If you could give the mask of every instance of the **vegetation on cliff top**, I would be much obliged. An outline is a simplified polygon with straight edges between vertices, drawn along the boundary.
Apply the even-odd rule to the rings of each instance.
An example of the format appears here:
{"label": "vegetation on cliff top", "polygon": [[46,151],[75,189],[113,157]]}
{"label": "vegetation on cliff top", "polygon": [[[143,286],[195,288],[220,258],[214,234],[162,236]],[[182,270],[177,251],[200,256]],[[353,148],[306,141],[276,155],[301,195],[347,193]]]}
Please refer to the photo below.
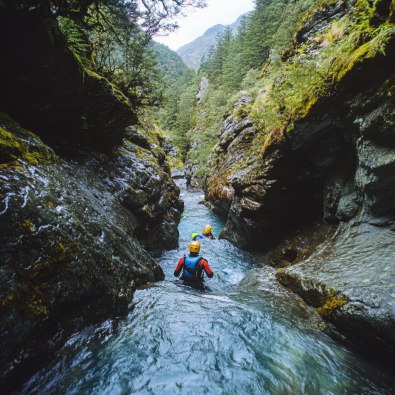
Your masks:
{"label": "vegetation on cliff top", "polygon": [[[207,161],[211,151],[218,139],[217,135],[224,114],[233,108],[233,104],[243,97],[252,97],[249,103],[234,109],[233,113],[238,119],[248,116],[254,121],[254,128],[257,135],[242,167],[256,164],[257,152],[262,156],[266,149],[274,140],[283,138],[284,134],[293,131],[294,123],[300,121],[324,100],[340,91],[362,63],[385,55],[395,36],[393,3],[386,1],[369,2],[365,0],[358,0],[354,5],[344,1],[339,3],[331,0],[289,3],[280,3],[274,1],[257,1],[255,11],[240,25],[238,34],[233,38],[228,30],[218,36],[216,48],[212,48],[210,55],[202,64],[195,81],[189,82],[196,87],[202,76],[209,77],[211,85],[199,103],[185,109],[180,105],[175,118],[187,117],[188,121],[177,131],[183,138],[196,143],[189,152],[191,159],[200,166],[199,173],[202,177],[216,161],[217,154],[213,153],[211,161]],[[335,7],[339,8],[334,19],[328,22],[329,16],[317,20],[318,27],[311,37],[303,38],[305,24],[316,18],[320,18]],[[190,87],[185,85],[182,92],[187,92]],[[192,95],[189,99],[192,104]]]}
{"label": "vegetation on cliff top", "polygon": [[[242,20],[234,37],[229,27],[217,35],[217,46],[210,48],[207,59],[202,59],[202,63],[197,73],[190,71],[191,75],[179,84],[174,91],[172,99],[162,110],[160,119],[164,129],[169,129],[182,150],[186,153],[188,141],[192,147],[198,145],[199,149],[192,148],[189,152],[189,157],[199,165],[199,173],[204,174],[207,164],[207,160],[213,147],[217,141],[217,134],[224,115],[241,96],[256,95],[261,87],[259,80],[264,63],[269,58],[280,59],[279,53],[290,45],[297,25],[301,20],[305,12],[314,4],[314,0],[299,1],[295,3],[276,0],[266,1],[258,0],[254,11]],[[199,84],[203,76],[209,78],[210,86],[197,105],[195,99]]]}
{"label": "vegetation on cliff top", "polygon": [[[305,117],[320,99],[331,96],[337,92],[349,73],[363,62],[385,54],[387,45],[394,37],[394,25],[388,20],[378,21],[378,26],[374,24],[375,6],[364,0],[358,0],[353,11],[342,15],[340,19],[333,21],[325,31],[319,33],[304,43],[294,43],[292,57],[286,61],[278,62],[272,61],[270,65],[264,69],[260,83],[262,87],[258,92],[258,97],[250,108],[249,115],[255,122],[255,127],[262,138],[258,142],[265,148],[274,138],[281,138],[284,132],[293,130],[293,123]],[[329,0],[321,3],[318,7],[319,11],[332,6]]]}

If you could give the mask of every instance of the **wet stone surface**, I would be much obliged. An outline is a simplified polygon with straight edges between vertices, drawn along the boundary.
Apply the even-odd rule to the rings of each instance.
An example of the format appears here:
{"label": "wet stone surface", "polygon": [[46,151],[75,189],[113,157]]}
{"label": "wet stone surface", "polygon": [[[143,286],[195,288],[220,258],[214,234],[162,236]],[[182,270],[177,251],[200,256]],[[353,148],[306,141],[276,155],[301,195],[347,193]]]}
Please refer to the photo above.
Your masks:
{"label": "wet stone surface", "polygon": [[126,312],[137,286],[163,279],[163,272],[146,249],[150,249],[155,255],[178,244],[178,225],[184,204],[179,198],[180,191],[153,153],[125,140],[123,145],[115,148],[112,160],[103,154],[58,148],[62,158],[52,165],[30,165],[22,160],[12,162],[0,168],[0,248],[1,346],[5,351],[1,357],[2,379],[12,386],[17,377],[25,377],[50,359],[56,349],[60,347],[70,334],[88,325]]}
{"label": "wet stone surface", "polygon": [[[212,210],[226,218],[227,222],[219,237],[247,251],[259,251],[265,256],[264,261],[278,269],[277,279],[313,306],[356,346],[365,352],[392,361],[395,355],[395,312],[393,308],[395,279],[395,198],[395,102],[393,92],[395,82],[393,64],[395,58],[394,31],[391,27],[388,32],[389,45],[385,56],[379,53],[375,54],[370,61],[347,64],[347,73],[335,85],[330,94],[320,96],[310,107],[307,102],[303,110],[281,129],[265,130],[257,121],[255,136],[247,123],[248,113],[237,110],[244,118],[228,116],[220,129],[218,142],[212,152],[208,162],[209,171],[204,186],[206,198]],[[283,60],[296,64],[304,57],[311,59],[326,51],[315,41],[319,32],[327,31],[333,22],[354,11],[353,1],[321,6],[302,22],[290,50],[283,53]],[[327,228],[328,232],[313,232],[312,222]],[[298,230],[311,236],[311,243],[297,236]],[[261,92],[256,99],[263,100],[265,93]],[[262,100],[263,119],[265,119],[265,106]]]}

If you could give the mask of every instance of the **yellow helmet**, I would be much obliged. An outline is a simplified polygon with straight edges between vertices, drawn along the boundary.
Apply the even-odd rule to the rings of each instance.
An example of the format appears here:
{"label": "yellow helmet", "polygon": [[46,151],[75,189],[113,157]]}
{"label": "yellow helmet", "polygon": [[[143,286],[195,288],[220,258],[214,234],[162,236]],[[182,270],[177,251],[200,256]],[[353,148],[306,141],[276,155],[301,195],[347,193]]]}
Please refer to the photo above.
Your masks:
{"label": "yellow helmet", "polygon": [[205,229],[204,227],[204,232],[202,232],[206,235],[212,234],[211,233],[212,227],[210,225],[206,225]]}
{"label": "yellow helmet", "polygon": [[194,242],[191,242],[189,248],[190,252],[198,253],[200,250],[200,243],[196,241],[192,241]]}

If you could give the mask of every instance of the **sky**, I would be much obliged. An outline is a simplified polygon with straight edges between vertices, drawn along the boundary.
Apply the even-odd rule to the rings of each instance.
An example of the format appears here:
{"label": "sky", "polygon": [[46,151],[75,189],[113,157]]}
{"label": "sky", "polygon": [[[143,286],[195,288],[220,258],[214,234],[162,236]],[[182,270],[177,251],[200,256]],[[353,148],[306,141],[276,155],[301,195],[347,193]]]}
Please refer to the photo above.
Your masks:
{"label": "sky", "polygon": [[252,0],[207,0],[208,6],[204,9],[188,10],[188,15],[177,20],[180,27],[176,32],[172,33],[165,37],[155,37],[154,40],[168,46],[173,50],[176,50],[180,47],[192,41],[203,34],[207,29],[217,24],[227,25],[235,22],[238,17],[254,8],[254,4]]}

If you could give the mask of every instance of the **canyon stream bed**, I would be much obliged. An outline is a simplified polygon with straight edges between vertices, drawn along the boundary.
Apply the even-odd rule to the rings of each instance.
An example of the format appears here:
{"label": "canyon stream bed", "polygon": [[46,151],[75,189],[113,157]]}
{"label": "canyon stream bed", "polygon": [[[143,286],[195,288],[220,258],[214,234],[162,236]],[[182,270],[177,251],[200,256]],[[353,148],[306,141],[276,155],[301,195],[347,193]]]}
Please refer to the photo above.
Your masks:
{"label": "canyon stream bed", "polygon": [[205,241],[201,242],[201,253],[208,261],[215,274],[213,279],[205,279],[208,289],[204,292],[182,285],[173,275],[178,260],[187,253],[191,232],[201,232],[206,224],[211,224],[216,238],[225,222],[214,215],[202,204],[197,204],[204,196],[198,192],[188,192],[180,179],[185,208],[179,228],[180,240],[178,249],[165,252],[158,260],[166,275],[165,281],[147,285],[136,291],[129,315],[114,321],[108,321],[75,334],[58,353],[52,364],[35,375],[16,392],[24,394],[156,394],[333,394],[394,394],[395,382],[390,371],[367,358],[348,349],[319,330],[323,323],[312,308],[305,305],[301,299],[276,283],[273,268],[261,268],[250,254],[238,249],[225,240]]}

